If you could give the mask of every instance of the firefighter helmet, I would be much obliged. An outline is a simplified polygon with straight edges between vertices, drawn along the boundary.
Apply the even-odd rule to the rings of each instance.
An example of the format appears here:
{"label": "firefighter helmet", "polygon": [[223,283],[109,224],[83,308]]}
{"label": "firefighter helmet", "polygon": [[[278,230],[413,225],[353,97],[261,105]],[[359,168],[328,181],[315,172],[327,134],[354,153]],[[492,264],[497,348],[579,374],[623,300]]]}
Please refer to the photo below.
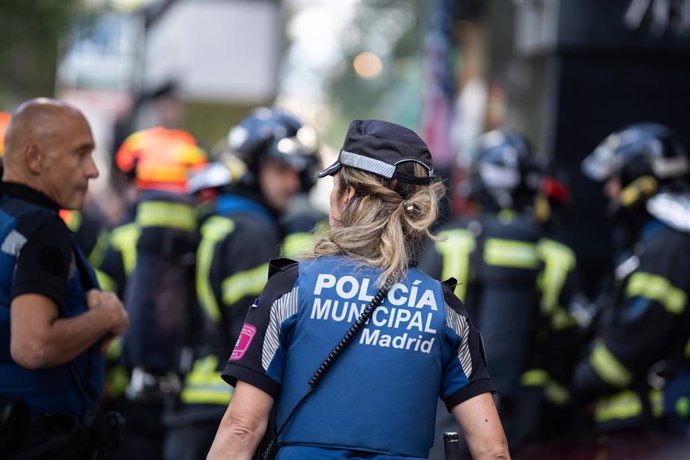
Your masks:
{"label": "firefighter helmet", "polygon": [[687,154],[676,134],[666,126],[655,123],[637,123],[625,127],[608,135],[582,163],[582,169],[585,175],[596,181],[605,181],[616,176],[620,179],[621,192],[618,199],[622,207],[632,208],[644,203],[650,197],[663,190],[672,190],[685,187],[690,177],[690,161]]}
{"label": "firefighter helmet", "polygon": [[187,192],[187,179],[189,172],[207,163],[207,155],[190,133],[180,130],[172,130],[161,127],[154,127],[132,133],[123,143],[114,157],[117,168],[135,180],[136,187],[140,189],[179,192]]}
{"label": "firefighter helmet", "polygon": [[253,111],[229,131],[227,140],[230,152],[245,163],[249,171],[256,176],[264,163],[270,159],[276,159],[286,164],[299,173],[303,189],[308,190],[314,184],[320,165],[320,158],[317,137],[314,128],[304,124],[284,109],[276,107],[262,107]]}
{"label": "firefighter helmet", "polygon": [[488,210],[511,209],[520,210],[527,206],[533,206],[534,200],[539,191],[544,169],[536,155],[535,151],[525,137],[510,129],[500,129],[488,132],[482,135],[476,140],[472,153],[472,159],[469,176],[469,197]]}

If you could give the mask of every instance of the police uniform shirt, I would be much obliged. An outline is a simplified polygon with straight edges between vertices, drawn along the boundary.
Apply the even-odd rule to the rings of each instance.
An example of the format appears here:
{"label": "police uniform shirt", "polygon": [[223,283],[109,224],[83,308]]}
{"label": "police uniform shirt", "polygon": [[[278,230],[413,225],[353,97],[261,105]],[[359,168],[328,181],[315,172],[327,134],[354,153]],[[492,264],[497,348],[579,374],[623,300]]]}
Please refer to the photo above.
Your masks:
{"label": "police uniform shirt", "polygon": [[[310,446],[379,453],[426,459],[433,440],[436,403],[440,394],[449,409],[478,394],[494,391],[487,371],[479,334],[467,316],[464,306],[452,293],[451,289],[412,267],[405,279],[394,285],[361,332],[337,359],[329,372],[292,418],[281,436],[281,446]],[[342,257],[322,257],[313,261],[291,264],[272,276],[261,295],[250,309],[245,324],[223,374],[226,381],[233,385],[239,379],[258,387],[276,399],[277,427],[281,425],[297,402],[308,390],[308,380],[377,292],[375,285],[379,271]]]}
{"label": "police uniform shirt", "polygon": [[67,298],[67,283],[73,261],[73,253],[69,231],[58,215],[59,206],[43,194],[24,185],[11,183],[2,183],[2,194],[26,201],[45,208],[51,212],[29,214],[19,220],[15,230],[27,239],[17,259],[10,300],[22,294],[39,294],[48,297],[61,307],[65,305]]}
{"label": "police uniform shirt", "polygon": [[24,185],[3,182],[0,216],[5,234],[2,247],[3,252],[0,267],[0,336],[5,337],[7,342],[0,343],[0,395],[26,400],[31,413],[66,413],[82,416],[100,397],[103,388],[104,362],[99,343],[93,345],[68,363],[44,369],[25,369],[15,363],[11,358],[9,347],[9,318],[12,299],[23,294],[40,294],[54,301],[58,307],[60,317],[67,318],[79,315],[87,310],[85,295],[86,290],[97,285],[94,275],[85,258],[73,242],[70,232],[58,214],[58,206],[43,194]]}

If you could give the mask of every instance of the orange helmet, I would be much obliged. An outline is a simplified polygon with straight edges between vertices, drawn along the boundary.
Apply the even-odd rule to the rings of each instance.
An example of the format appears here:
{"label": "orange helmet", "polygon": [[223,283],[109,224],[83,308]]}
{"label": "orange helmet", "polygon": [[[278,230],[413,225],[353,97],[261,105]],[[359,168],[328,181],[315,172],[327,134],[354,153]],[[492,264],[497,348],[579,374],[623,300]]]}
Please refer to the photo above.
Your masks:
{"label": "orange helmet", "polygon": [[187,177],[189,172],[207,163],[207,156],[204,150],[198,146],[195,139],[190,133],[180,130],[172,130],[161,127],[155,127],[135,132],[124,141],[115,156],[115,163],[120,170],[134,177],[136,186],[140,189],[179,192],[183,193],[187,191]]}
{"label": "orange helmet", "polygon": [[11,114],[6,112],[0,112],[0,159],[4,154],[4,144],[5,134],[11,118]]}

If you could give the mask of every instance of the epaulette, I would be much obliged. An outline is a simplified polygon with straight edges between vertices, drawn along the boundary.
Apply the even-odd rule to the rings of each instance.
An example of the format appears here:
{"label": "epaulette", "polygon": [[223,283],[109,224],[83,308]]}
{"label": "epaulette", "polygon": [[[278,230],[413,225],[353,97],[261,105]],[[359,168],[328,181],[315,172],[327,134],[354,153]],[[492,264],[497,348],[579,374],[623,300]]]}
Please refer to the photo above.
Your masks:
{"label": "epaulette", "polygon": [[284,271],[290,267],[291,267],[299,263],[294,260],[287,258],[278,258],[276,259],[272,259],[269,263],[269,269],[268,278],[270,278],[275,274],[281,271]]}

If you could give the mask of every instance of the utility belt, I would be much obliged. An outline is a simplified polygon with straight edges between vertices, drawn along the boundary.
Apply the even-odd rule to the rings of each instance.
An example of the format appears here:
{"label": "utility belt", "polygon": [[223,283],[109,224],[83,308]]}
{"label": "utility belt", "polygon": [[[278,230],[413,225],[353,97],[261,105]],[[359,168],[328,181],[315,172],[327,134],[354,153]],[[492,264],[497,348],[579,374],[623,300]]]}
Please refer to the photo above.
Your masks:
{"label": "utility belt", "polygon": [[140,367],[135,367],[132,371],[129,384],[125,392],[126,397],[131,401],[146,402],[158,402],[162,403],[175,401],[180,393],[182,385],[180,377],[174,373],[169,373],[165,375],[158,375],[151,373]]}
{"label": "utility belt", "polygon": [[103,412],[96,408],[89,410],[83,418],[68,414],[31,415],[26,404],[22,401],[13,400],[0,403],[0,451],[7,460],[34,460],[50,458],[55,460],[82,459],[104,460],[112,458],[112,454],[120,447],[123,438],[124,420],[118,412]]}

